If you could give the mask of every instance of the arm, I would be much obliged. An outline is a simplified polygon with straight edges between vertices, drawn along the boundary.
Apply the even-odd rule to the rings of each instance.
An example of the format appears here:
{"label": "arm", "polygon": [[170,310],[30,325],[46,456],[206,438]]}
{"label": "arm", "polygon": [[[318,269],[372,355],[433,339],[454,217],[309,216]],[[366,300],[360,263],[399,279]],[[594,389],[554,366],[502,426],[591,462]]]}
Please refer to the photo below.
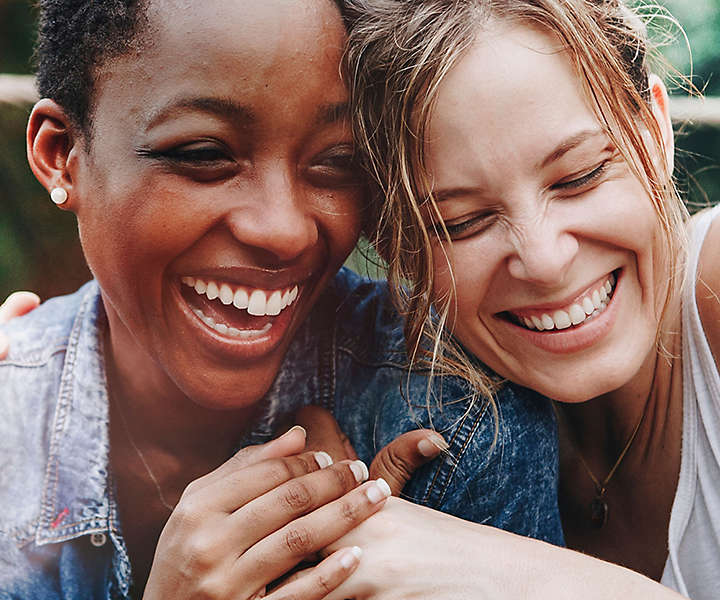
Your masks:
{"label": "arm", "polygon": [[448,600],[491,598],[552,600],[581,598],[602,600],[626,598],[657,600],[682,598],[678,594],[643,576],[624,568],[569,550],[539,541],[466,521],[392,497],[383,510],[370,518],[336,543],[357,545],[363,549],[363,561],[355,573],[334,592],[327,596],[327,600],[401,598]]}

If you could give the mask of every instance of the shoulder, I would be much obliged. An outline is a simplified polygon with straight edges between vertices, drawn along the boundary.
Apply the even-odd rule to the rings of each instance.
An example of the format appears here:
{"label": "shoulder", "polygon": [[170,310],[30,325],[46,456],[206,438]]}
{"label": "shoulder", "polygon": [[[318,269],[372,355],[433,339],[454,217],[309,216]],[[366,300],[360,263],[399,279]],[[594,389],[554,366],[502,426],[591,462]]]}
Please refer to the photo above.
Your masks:
{"label": "shoulder", "polygon": [[14,319],[4,325],[0,325],[0,330],[10,339],[10,349],[6,360],[0,362],[0,367],[9,366],[26,366],[41,365],[47,362],[52,355],[65,350],[74,324],[83,303],[90,296],[95,296],[99,293],[95,282],[89,282],[73,294],[50,299],[28,314]]}
{"label": "shoulder", "polygon": [[[716,363],[720,365],[720,219],[715,217],[710,225],[699,255],[697,276],[695,283],[695,296],[702,324]],[[719,211],[715,211],[716,216]]]}
{"label": "shoulder", "polygon": [[394,306],[387,282],[365,278],[344,267],[336,276],[330,289],[336,315],[336,342],[340,350],[352,354],[354,358],[368,362],[388,360],[399,360],[404,363],[404,349],[403,320]]}

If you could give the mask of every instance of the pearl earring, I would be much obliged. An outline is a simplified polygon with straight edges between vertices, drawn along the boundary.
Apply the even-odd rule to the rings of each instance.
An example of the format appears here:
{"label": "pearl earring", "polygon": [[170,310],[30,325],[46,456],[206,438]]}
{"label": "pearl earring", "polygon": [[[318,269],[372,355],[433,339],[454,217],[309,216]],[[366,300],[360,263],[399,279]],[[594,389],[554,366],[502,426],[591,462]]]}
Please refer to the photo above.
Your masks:
{"label": "pearl earring", "polygon": [[57,205],[62,205],[67,201],[68,197],[67,191],[63,188],[59,187],[56,187],[51,190],[50,196],[52,201]]}

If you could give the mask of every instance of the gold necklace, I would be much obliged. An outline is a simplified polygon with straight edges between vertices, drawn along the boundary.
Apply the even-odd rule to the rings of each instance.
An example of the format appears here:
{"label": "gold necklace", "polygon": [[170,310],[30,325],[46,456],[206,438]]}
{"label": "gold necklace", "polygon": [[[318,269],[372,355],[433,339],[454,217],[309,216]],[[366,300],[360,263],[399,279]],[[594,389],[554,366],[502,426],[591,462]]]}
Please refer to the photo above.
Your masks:
{"label": "gold necklace", "polygon": [[644,419],[645,413],[644,408],[641,416],[624,447],[612,468],[602,482],[599,481],[587,464],[580,450],[576,444],[576,450],[582,464],[593,483],[595,487],[596,495],[592,500],[590,504],[590,519],[595,529],[601,529],[606,524],[608,519],[609,509],[605,496],[607,487],[633,443]]}
{"label": "gold necklace", "polygon": [[173,505],[166,500],[161,487],[149,464],[144,455],[136,443],[132,435],[126,418],[123,410],[119,402],[115,402],[116,407],[121,419],[126,436],[131,446],[141,461],[149,477],[154,485],[161,503],[166,508],[172,513],[175,508],[175,505]]}

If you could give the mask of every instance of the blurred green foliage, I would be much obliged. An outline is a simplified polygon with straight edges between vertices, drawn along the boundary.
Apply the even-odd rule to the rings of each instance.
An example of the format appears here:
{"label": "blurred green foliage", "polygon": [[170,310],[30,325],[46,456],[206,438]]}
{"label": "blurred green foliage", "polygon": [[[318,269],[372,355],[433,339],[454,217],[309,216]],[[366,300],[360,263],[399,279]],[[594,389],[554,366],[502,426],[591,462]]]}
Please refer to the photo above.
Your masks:
{"label": "blurred green foliage", "polygon": [[[0,104],[0,300],[14,289],[34,289],[44,297],[72,291],[89,277],[79,246],[74,218],[51,204],[44,189],[34,180],[25,160],[24,130],[29,108]],[[665,45],[663,52],[669,61],[680,73],[689,74],[692,66],[694,84],[708,95],[720,95],[720,53],[716,47],[720,28],[720,0],[664,0],[664,4],[682,25],[689,42],[689,48],[681,32],[667,19],[653,18],[653,27],[665,37],[675,38],[673,42]],[[692,204],[704,204],[720,196],[720,127],[682,126],[678,138],[678,179]],[[30,0],[0,0],[0,73],[30,73],[33,36],[33,12]],[[367,266],[361,252],[356,252],[349,260],[350,265],[362,272],[379,273],[373,265]],[[670,85],[676,94],[683,91]]]}

